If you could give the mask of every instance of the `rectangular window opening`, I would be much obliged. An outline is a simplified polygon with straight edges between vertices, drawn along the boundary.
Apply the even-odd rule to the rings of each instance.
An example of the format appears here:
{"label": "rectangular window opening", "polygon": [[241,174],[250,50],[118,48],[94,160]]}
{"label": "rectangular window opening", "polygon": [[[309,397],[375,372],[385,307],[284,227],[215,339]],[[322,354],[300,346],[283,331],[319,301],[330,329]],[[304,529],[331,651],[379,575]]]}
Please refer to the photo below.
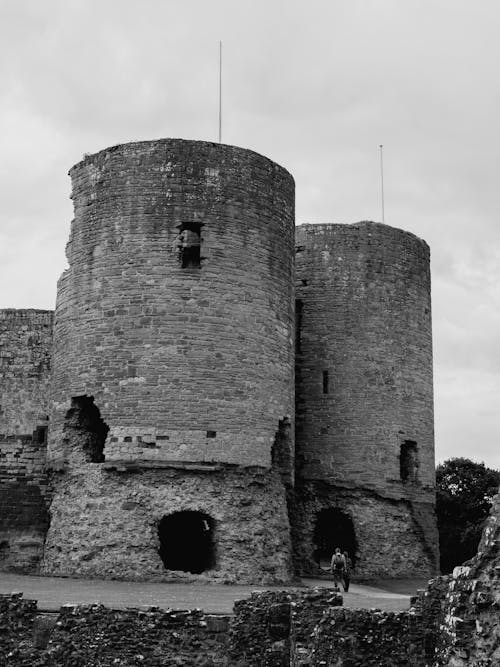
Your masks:
{"label": "rectangular window opening", "polygon": [[206,437],[209,438],[215,438],[216,436],[216,431],[214,431],[208,430],[206,433]]}
{"label": "rectangular window opening", "polygon": [[190,222],[188,223],[182,223],[179,230],[179,239],[178,243],[180,264],[182,268],[201,268],[201,223]]}
{"label": "rectangular window opening", "polygon": [[329,392],[329,375],[328,370],[324,370],[322,374],[322,376],[323,394],[328,394]]}
{"label": "rectangular window opening", "polygon": [[418,483],[418,473],[419,463],[417,442],[409,440],[405,440],[400,447],[400,477],[403,483],[411,483],[415,484]]}
{"label": "rectangular window opening", "polygon": [[33,442],[36,444],[46,444],[47,440],[48,425],[38,425],[36,429],[33,434]]}

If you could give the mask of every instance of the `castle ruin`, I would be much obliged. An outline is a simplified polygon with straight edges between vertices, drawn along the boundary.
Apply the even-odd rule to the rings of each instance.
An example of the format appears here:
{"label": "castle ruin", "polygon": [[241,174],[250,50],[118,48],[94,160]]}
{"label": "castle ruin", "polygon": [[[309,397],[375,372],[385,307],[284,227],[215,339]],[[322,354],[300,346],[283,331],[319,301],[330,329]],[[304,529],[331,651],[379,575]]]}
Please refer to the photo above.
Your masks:
{"label": "castle ruin", "polygon": [[54,575],[152,580],[193,579],[241,582],[286,582],[295,574],[317,573],[337,544],[352,554],[356,575],[366,577],[430,575],[437,571],[437,533],[434,514],[434,458],[429,248],[424,242],[408,232],[373,222],[295,226],[293,178],[285,169],[252,151],[214,143],[168,139],[119,145],[86,157],[71,170],[75,214],[66,251],[69,266],[59,281],[56,311],[0,310],[1,403],[0,414],[0,568]]}

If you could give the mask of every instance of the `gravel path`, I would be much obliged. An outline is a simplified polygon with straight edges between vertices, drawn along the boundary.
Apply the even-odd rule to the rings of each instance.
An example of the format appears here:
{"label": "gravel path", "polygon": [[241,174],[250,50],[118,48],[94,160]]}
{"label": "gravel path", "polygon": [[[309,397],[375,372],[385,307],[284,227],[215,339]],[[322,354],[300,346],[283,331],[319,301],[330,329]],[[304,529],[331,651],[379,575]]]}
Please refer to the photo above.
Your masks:
{"label": "gravel path", "polygon": [[[92,580],[29,576],[6,573],[0,573],[0,593],[23,592],[25,598],[38,600],[38,609],[45,611],[54,611],[64,604],[89,603],[99,602],[109,607],[119,609],[152,605],[164,608],[180,609],[201,608],[210,613],[230,613],[235,600],[247,597],[254,591],[265,590],[271,587],[259,586],[183,583],[157,583]],[[371,586],[352,584],[348,593],[343,593],[345,607],[354,608],[376,608],[395,611],[408,609],[410,595],[414,593],[422,582],[416,580],[404,586],[408,594],[390,592],[391,584],[387,581],[387,589]],[[331,586],[331,582],[325,580],[303,579],[302,584],[306,586]],[[276,590],[285,590],[291,586],[277,586]]]}

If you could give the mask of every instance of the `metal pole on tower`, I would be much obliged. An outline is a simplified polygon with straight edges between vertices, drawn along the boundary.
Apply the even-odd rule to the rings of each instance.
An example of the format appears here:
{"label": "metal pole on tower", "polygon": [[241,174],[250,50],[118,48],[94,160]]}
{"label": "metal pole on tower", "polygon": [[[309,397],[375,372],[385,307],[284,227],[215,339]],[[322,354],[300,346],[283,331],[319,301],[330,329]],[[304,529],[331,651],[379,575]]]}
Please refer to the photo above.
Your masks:
{"label": "metal pole on tower", "polygon": [[380,153],[380,164],[381,186],[381,201],[382,219],[382,223],[385,223],[384,197],[384,184],[383,161],[383,145],[379,145]]}
{"label": "metal pole on tower", "polygon": [[222,41],[219,41],[219,127],[218,140],[221,144],[222,132]]}

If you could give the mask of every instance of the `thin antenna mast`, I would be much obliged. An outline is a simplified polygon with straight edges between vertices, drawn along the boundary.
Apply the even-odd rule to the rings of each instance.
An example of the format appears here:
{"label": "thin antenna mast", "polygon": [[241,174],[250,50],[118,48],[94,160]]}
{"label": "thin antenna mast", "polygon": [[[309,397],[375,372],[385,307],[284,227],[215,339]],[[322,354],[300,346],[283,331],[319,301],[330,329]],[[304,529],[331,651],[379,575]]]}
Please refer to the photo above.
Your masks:
{"label": "thin antenna mast", "polygon": [[219,117],[218,140],[221,144],[222,130],[222,41],[219,41]]}
{"label": "thin antenna mast", "polygon": [[384,197],[384,185],[383,162],[383,145],[379,145],[380,153],[380,163],[381,185],[381,201],[382,219],[382,223],[385,223]]}

